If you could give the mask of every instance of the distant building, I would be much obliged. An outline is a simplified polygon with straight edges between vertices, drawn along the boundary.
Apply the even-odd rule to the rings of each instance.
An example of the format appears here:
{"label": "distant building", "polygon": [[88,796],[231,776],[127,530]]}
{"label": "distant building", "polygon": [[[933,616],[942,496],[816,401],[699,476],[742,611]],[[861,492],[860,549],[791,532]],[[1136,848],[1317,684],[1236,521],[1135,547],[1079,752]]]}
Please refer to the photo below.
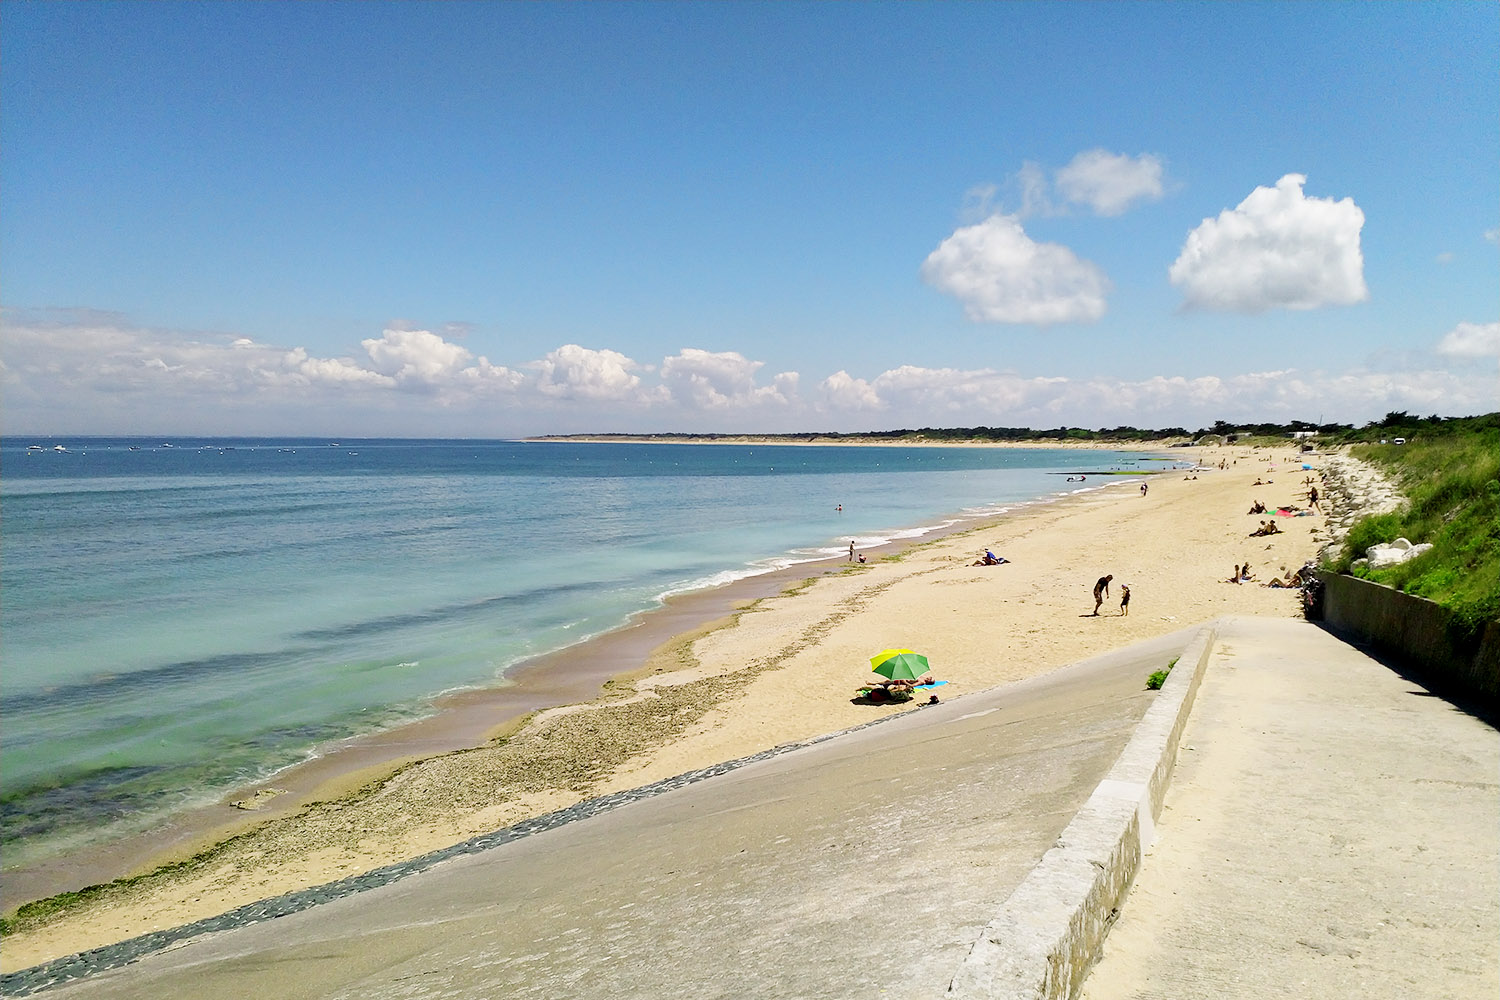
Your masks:
{"label": "distant building", "polygon": [[1316,437],[1318,433],[1317,431],[1292,431],[1288,436],[1294,439],[1299,440],[1307,438]]}

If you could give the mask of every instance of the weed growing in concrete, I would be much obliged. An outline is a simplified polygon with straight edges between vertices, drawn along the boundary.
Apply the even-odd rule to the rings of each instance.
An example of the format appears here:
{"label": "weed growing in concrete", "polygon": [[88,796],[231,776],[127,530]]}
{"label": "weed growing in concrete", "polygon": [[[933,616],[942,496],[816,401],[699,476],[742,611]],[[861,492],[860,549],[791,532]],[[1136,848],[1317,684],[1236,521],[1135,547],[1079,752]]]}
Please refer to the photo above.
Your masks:
{"label": "weed growing in concrete", "polygon": [[1165,669],[1154,672],[1147,678],[1146,687],[1149,690],[1159,690],[1164,683],[1167,677],[1179,659],[1175,656],[1168,664]]}

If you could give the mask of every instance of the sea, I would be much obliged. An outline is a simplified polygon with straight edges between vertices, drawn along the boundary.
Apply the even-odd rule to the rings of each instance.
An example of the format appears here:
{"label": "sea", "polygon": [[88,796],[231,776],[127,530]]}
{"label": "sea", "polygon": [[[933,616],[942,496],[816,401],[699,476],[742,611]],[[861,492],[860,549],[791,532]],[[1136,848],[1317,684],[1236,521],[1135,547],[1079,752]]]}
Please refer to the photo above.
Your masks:
{"label": "sea", "polygon": [[[138,833],[171,812],[204,804],[310,757],[329,742],[420,718],[439,694],[497,685],[515,665],[619,627],[670,597],[795,565],[945,529],[1163,466],[1142,453],[1040,449],[347,439],[97,438],[0,440],[0,827],[6,868],[24,866],[104,839]],[[1103,470],[1117,476],[1069,483],[1067,473]]]}

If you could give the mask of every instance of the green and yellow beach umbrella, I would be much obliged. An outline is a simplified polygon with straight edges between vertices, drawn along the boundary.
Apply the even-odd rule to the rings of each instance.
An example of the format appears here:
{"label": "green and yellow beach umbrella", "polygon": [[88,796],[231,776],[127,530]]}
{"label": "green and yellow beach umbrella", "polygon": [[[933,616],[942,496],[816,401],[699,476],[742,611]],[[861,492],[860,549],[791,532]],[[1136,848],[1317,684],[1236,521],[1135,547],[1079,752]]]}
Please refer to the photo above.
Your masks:
{"label": "green and yellow beach umbrella", "polygon": [[929,671],[929,665],[926,657],[911,650],[894,648],[885,650],[870,659],[873,671],[891,680],[916,680],[926,675]]}

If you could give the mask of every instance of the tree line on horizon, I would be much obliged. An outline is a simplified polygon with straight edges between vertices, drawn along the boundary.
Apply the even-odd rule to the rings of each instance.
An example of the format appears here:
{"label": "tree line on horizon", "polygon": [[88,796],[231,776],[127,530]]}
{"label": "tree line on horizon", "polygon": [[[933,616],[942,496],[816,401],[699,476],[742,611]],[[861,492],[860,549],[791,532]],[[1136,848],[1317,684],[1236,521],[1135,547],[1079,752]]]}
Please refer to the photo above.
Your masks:
{"label": "tree line on horizon", "polygon": [[1234,423],[1218,419],[1208,427],[1192,430],[1182,427],[1147,429],[1127,425],[1096,429],[1065,426],[1047,429],[984,426],[945,428],[927,427],[855,432],[834,431],[756,434],[716,433],[609,433],[594,435],[600,438],[730,440],[751,436],[772,441],[798,442],[847,440],[852,442],[924,440],[946,442],[999,442],[1055,440],[1061,442],[1193,442],[1209,436],[1232,441],[1250,438],[1288,438],[1298,434],[1315,437],[1320,443],[1337,444],[1370,443],[1398,437],[1412,439],[1422,435],[1445,436],[1500,427],[1500,412],[1468,417],[1417,416],[1405,411],[1390,411],[1383,419],[1358,426],[1341,423],[1318,423],[1296,420],[1288,422]]}

